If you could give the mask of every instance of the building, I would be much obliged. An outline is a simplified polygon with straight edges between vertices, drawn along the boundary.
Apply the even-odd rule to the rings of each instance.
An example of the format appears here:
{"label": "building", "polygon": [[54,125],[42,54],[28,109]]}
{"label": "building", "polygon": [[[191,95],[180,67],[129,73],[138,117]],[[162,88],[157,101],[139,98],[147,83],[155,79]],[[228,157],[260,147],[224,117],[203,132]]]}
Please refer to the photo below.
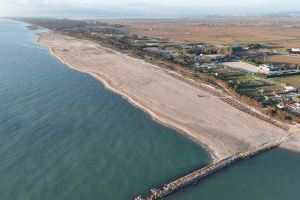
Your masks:
{"label": "building", "polygon": [[271,70],[271,67],[265,64],[259,66],[260,70],[259,71],[260,73],[269,74]]}
{"label": "building", "polygon": [[284,92],[293,92],[297,90],[297,89],[291,86],[284,86]]}
{"label": "building", "polygon": [[145,44],[149,47],[157,47],[160,45],[156,42],[148,42]]}
{"label": "building", "polygon": [[291,51],[293,53],[300,53],[300,48],[292,48]]}

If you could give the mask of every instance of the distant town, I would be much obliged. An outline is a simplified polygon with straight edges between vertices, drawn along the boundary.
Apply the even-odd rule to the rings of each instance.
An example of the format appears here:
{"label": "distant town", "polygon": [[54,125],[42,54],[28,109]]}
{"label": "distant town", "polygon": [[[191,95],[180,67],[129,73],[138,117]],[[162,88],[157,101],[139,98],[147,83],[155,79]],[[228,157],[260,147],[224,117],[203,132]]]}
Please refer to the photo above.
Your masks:
{"label": "distant town", "polygon": [[[186,41],[176,41],[163,37],[158,37],[133,33],[129,31],[127,26],[123,24],[114,23],[97,20],[80,20],[58,19],[34,18],[22,18],[21,20],[31,24],[29,28],[34,29],[39,27],[43,27],[63,34],[68,36],[93,40],[102,44],[144,60],[151,63],[176,71],[182,74],[187,78],[191,78],[198,81],[204,81],[217,87],[225,91],[238,98],[245,103],[261,109],[267,114],[285,121],[294,122],[292,121],[300,122],[300,46],[295,46],[291,48],[276,48],[275,44],[256,43],[238,43],[229,45],[217,44],[209,44],[204,42]],[[153,27],[149,26],[149,32],[153,31]],[[183,32],[182,35],[189,35],[189,32]]]}

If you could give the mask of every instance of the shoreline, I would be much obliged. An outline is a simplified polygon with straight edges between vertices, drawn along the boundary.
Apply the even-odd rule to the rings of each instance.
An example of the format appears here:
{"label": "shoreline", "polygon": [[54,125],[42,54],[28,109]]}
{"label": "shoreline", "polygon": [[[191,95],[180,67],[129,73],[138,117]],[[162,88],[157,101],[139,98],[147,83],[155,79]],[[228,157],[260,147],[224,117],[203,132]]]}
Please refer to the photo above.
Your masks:
{"label": "shoreline", "polygon": [[[198,144],[208,152],[213,162],[220,160],[236,152],[275,138],[287,134],[287,132],[283,132],[268,124],[268,125],[260,120],[251,118],[240,111],[231,111],[233,115],[242,115],[246,124],[248,133],[242,133],[242,138],[239,138],[239,135],[232,133],[230,136],[230,128],[224,129],[226,132],[222,130],[218,130],[214,133],[214,128],[198,126],[199,128],[189,127],[184,123],[178,123],[176,116],[168,116],[168,113],[154,111],[145,101],[145,98],[138,98],[133,92],[129,92],[125,90],[128,87],[115,82],[111,76],[101,70],[102,65],[101,64],[107,60],[102,60],[99,58],[96,63],[90,63],[96,67],[92,68],[89,68],[89,61],[83,60],[76,60],[74,61],[77,51],[80,52],[79,56],[87,56],[83,53],[90,54],[89,49],[99,50],[100,52],[93,52],[97,58],[103,54],[105,56],[107,52],[101,52],[102,51],[111,51],[117,59],[121,59],[130,61],[134,64],[147,65],[146,68],[152,67],[156,70],[168,76],[174,75],[174,72],[149,64],[142,60],[134,58],[120,52],[116,52],[116,51],[87,40],[76,39],[68,36],[64,36],[53,32],[47,33],[37,34],[37,42],[48,50],[56,58],[73,70],[88,74],[103,84],[109,90],[121,96],[134,106],[139,108],[148,115],[155,121],[184,135]],[[119,64],[114,60],[110,58],[108,60],[113,65]],[[215,135],[205,134],[203,130],[213,133]],[[177,79],[175,83],[182,84],[182,80]],[[249,119],[254,127],[247,125]],[[185,83],[184,88],[189,87],[192,85]],[[233,116],[235,120],[239,120],[238,116]],[[225,125],[228,126],[228,120],[225,120]],[[85,43],[89,43],[86,47],[82,47]],[[127,77],[131,75],[125,74],[120,74]],[[256,129],[259,130],[260,134],[256,134]],[[225,116],[227,116],[227,113],[219,113]],[[218,142],[218,138],[214,138],[215,136],[220,137]],[[256,127],[256,123],[261,125]],[[57,40],[60,44],[56,44]],[[260,138],[264,139],[261,142]],[[41,40],[43,35],[43,42]],[[228,107],[227,103],[225,107]],[[198,109],[200,107],[194,107]],[[214,139],[216,143],[213,142]]]}
{"label": "shoreline", "polygon": [[182,126],[176,124],[172,122],[166,122],[155,113],[148,109],[136,100],[135,100],[131,97],[125,93],[115,88],[110,84],[109,83],[110,81],[106,78],[102,76],[102,77],[94,73],[92,73],[88,71],[81,70],[73,66],[67,62],[63,58],[56,54],[54,52],[52,49],[45,46],[40,43],[39,39],[40,35],[39,37],[38,35],[37,42],[44,47],[49,50],[50,54],[60,61],[65,65],[69,67],[69,68],[78,72],[84,73],[89,75],[96,80],[103,84],[104,87],[114,93],[119,95],[135,107],[136,107],[147,114],[151,119],[160,124],[166,127],[174,130],[178,132],[191,139],[191,140],[199,145],[206,150],[210,157],[213,162],[218,160],[219,159],[215,151],[211,148],[203,143],[199,142],[196,138],[194,138],[192,133],[191,133]]}

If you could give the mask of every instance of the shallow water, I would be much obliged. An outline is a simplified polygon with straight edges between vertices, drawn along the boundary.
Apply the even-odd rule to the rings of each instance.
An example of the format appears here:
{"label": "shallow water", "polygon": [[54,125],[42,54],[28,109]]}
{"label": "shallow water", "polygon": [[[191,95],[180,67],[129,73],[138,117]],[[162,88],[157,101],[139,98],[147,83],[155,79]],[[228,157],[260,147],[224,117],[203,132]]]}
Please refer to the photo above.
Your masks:
{"label": "shallow water", "polygon": [[110,200],[119,200],[132,199],[141,192],[148,191],[151,187],[159,185],[176,175],[181,174],[192,168],[206,164],[211,161],[208,154],[198,145],[176,132],[160,125],[138,109],[134,107],[121,97],[107,90],[97,81],[85,74],[73,71],[49,54],[48,50],[36,43],[35,31],[29,31],[19,22],[0,20],[0,147],[0,199],[7,200],[93,200],[97,199]]}

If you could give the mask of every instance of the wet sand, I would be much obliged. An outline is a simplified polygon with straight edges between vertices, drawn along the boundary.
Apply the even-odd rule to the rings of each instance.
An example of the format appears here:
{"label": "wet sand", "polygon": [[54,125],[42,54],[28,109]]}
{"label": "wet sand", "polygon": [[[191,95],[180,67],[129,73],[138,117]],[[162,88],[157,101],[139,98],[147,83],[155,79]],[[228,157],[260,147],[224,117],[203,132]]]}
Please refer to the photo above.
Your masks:
{"label": "wet sand", "polygon": [[[171,72],[143,61],[115,51],[99,45],[91,41],[75,39],[60,34],[49,32],[40,34],[38,41],[44,46],[50,49],[52,54],[54,55],[71,68],[91,75],[100,81],[109,89],[121,95],[134,105],[139,107],[150,115],[157,121],[163,124],[179,131],[189,137],[209,150],[214,160],[219,160],[238,152],[284,136],[289,133],[277,127],[238,110],[229,105],[210,93],[204,91],[176,78]],[[284,145],[285,148],[295,150],[300,149],[299,141],[291,140],[292,145],[288,144]]]}

